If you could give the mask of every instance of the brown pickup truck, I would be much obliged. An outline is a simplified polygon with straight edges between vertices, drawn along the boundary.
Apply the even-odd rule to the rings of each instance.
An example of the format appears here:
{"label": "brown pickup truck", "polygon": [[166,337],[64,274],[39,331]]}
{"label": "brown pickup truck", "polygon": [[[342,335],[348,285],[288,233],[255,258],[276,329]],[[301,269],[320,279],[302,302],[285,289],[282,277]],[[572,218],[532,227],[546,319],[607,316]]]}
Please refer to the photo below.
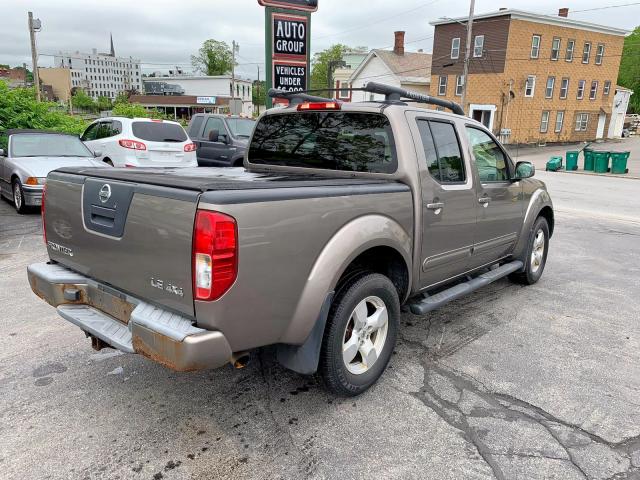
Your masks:
{"label": "brown pickup truck", "polygon": [[[97,349],[108,346],[145,356],[175,370],[189,371],[243,362],[251,350],[272,344],[282,365],[306,375],[319,371],[331,390],[342,395],[357,395],[373,384],[385,370],[397,338],[401,304],[419,316],[505,276],[524,284],[536,283],[542,274],[554,225],[553,206],[543,183],[533,179],[534,167],[528,162],[515,163],[488,129],[463,115],[459,105],[372,82],[365,88],[381,100],[353,104],[296,93],[270,92],[289,99],[290,107],[266,111],[256,123],[242,169],[122,169],[66,168],[52,172],[47,178],[43,209],[44,230],[50,261],[27,267],[32,290],[88,335]],[[455,114],[420,108],[416,101],[452,108]]]}

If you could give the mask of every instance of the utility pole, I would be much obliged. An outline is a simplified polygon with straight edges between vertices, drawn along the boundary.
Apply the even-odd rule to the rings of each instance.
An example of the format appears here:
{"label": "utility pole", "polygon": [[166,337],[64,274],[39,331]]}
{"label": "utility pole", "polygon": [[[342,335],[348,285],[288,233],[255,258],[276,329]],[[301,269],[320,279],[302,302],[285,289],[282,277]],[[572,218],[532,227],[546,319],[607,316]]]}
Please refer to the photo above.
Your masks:
{"label": "utility pole", "polygon": [[236,93],[235,78],[235,68],[236,62],[235,58],[236,54],[236,44],[235,40],[233,40],[232,45],[232,94],[231,96],[233,101],[235,98]]}
{"label": "utility pole", "polygon": [[35,35],[35,33],[41,29],[41,23],[39,19],[33,19],[33,14],[30,10],[28,13],[28,25],[30,37],[31,49],[32,56],[34,85],[36,90],[36,98],[39,103],[41,99],[39,77],[37,61],[38,59]]}
{"label": "utility pole", "polygon": [[260,115],[260,69],[258,64],[257,66],[257,78],[256,89],[257,87],[256,97],[258,101],[256,105],[258,110],[258,115]]}
{"label": "utility pole", "polygon": [[470,55],[472,36],[472,31],[474,15],[475,0],[470,0],[470,4],[469,17],[467,23],[467,34],[465,56],[464,60],[463,75],[463,89],[461,99],[462,107],[465,112],[466,110],[466,98],[468,79],[468,73],[469,67]]}

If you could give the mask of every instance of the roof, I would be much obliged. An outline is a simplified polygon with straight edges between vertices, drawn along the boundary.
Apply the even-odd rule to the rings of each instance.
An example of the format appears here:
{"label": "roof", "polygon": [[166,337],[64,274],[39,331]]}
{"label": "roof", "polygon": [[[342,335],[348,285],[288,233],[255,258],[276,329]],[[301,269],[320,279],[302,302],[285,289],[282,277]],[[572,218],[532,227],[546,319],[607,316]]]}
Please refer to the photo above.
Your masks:
{"label": "roof", "polygon": [[[514,19],[547,24],[564,27],[587,30],[601,33],[624,36],[630,33],[628,30],[576,20],[555,15],[546,15],[514,9],[505,9],[483,14],[478,14],[474,15],[474,21],[479,20],[502,16],[509,16]],[[432,26],[442,25],[467,21],[469,17],[450,18],[429,22]]]}
{"label": "roof", "polygon": [[[176,81],[207,80],[224,80],[226,79],[231,80],[233,77],[230,75],[206,76],[182,76],[177,76],[147,77],[142,77],[142,82],[165,81]],[[252,81],[248,79],[241,78],[237,76],[235,78],[235,82],[248,83],[252,83]]]}
{"label": "roof", "polygon": [[216,96],[216,104],[197,104],[197,96],[189,95],[132,95],[129,100],[132,103],[147,105],[172,106],[214,106],[229,105],[229,96]]}
{"label": "roof", "polygon": [[389,70],[403,82],[410,83],[430,83],[431,72],[432,54],[419,52],[406,52],[401,56],[392,51],[387,50],[373,49],[358,67],[350,78],[356,78],[373,56],[377,56],[389,69]]}
{"label": "roof", "polygon": [[32,129],[9,129],[2,133],[8,136],[16,134],[53,134],[58,135],[73,136],[77,137],[77,135],[66,133],[48,130]]}

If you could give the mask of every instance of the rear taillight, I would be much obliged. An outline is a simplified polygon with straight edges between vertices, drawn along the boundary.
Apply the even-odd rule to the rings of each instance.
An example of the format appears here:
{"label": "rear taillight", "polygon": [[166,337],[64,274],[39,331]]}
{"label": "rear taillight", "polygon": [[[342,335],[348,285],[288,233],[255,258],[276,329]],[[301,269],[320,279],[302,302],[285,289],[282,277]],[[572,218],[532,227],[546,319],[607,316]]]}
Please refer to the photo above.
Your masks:
{"label": "rear taillight", "polygon": [[41,205],[41,219],[42,223],[43,237],[45,245],[47,244],[46,232],[45,213],[45,209],[46,187],[46,183],[43,188],[42,194]]}
{"label": "rear taillight", "polygon": [[145,150],[147,149],[145,144],[141,142],[133,140],[124,139],[120,139],[122,140],[119,140],[119,145],[123,147],[128,149],[139,150]]}
{"label": "rear taillight", "polygon": [[187,152],[191,152],[196,151],[196,145],[193,143],[189,143],[184,146],[184,151]]}
{"label": "rear taillight", "polygon": [[226,293],[236,280],[238,263],[237,226],[235,219],[222,213],[201,210],[197,210],[195,221],[192,253],[193,261],[193,282],[194,298],[198,300],[211,301],[216,300]]}

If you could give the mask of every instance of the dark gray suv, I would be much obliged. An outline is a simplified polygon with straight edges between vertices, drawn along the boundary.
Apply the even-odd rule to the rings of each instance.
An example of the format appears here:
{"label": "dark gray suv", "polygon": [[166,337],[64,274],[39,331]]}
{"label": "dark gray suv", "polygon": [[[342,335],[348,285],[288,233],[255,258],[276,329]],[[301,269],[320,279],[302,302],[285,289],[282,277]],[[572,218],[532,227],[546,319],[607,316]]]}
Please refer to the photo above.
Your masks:
{"label": "dark gray suv", "polygon": [[197,157],[199,166],[218,166],[235,167],[242,166],[245,152],[255,124],[254,120],[237,116],[231,116],[215,114],[195,114],[188,127],[188,134],[197,147]]}

